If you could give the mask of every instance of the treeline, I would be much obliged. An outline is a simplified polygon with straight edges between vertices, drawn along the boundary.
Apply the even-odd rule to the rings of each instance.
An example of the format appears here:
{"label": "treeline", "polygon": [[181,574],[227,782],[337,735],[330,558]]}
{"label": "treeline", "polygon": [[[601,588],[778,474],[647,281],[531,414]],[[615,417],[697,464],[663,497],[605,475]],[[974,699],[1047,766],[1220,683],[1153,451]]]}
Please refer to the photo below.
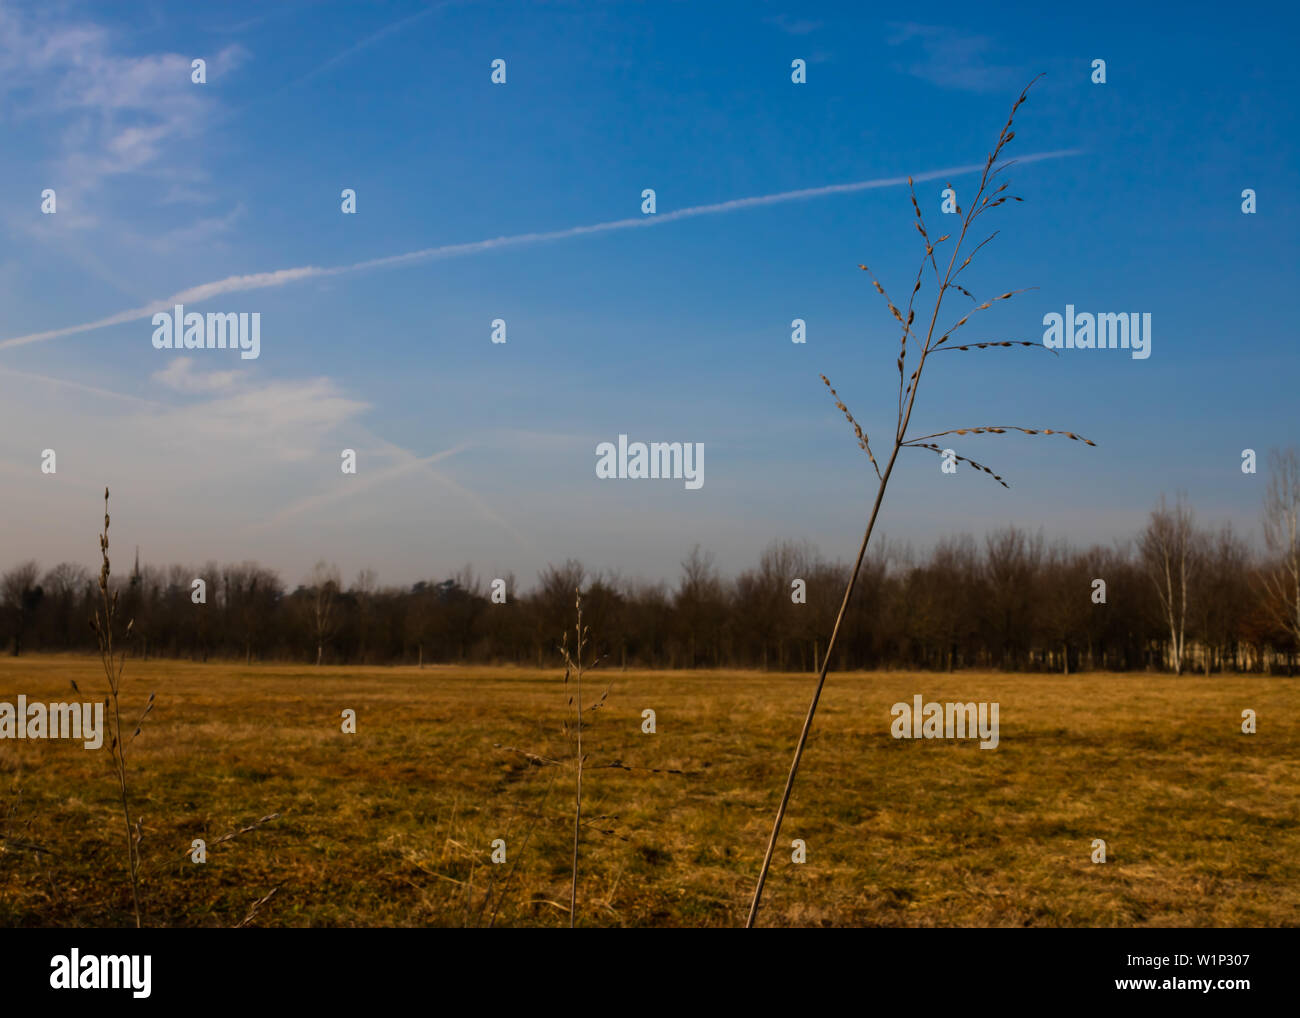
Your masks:
{"label": "treeline", "polygon": [[[807,544],[780,540],[767,547],[756,566],[728,581],[698,546],[686,557],[677,583],[643,583],[590,573],[575,560],[546,568],[526,593],[508,576],[495,586],[469,571],[405,588],[380,587],[369,570],[345,585],[336,569],[319,563],[311,576],[290,591],[274,572],[252,563],[197,568],[144,566],[111,580],[125,618],[135,619],[130,644],[140,656],[359,664],[498,663],[556,665],[561,634],[573,628],[575,589],[583,589],[584,618],[607,667],[816,669],[838,610],[850,567],[823,559]],[[1300,587],[1292,589],[1287,568],[1298,561],[1294,543],[1257,556],[1230,528],[1199,530],[1183,503],[1169,509],[1162,501],[1143,532],[1123,545],[1078,549],[1009,527],[978,541],[969,535],[943,539],[926,556],[883,544],[868,556],[831,665],[837,669],[900,667],[922,669],[1255,671],[1292,673],[1300,645]],[[99,593],[96,574],[67,562],[45,572],[29,561],[0,576],[0,633],[10,653],[95,650],[89,620]]]}

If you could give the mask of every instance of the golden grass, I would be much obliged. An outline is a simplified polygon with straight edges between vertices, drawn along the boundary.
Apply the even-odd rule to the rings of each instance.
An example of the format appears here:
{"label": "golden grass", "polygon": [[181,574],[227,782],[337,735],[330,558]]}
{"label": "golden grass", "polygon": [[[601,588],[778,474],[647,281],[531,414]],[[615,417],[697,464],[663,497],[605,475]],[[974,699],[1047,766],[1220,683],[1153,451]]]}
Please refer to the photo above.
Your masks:
{"label": "golden grass", "polygon": [[[761,914],[762,925],[1198,926],[1295,925],[1300,907],[1300,683],[1286,679],[1092,674],[1069,677],[966,672],[949,675],[895,673],[832,675],[783,829]],[[132,802],[144,822],[142,904],[146,926],[234,926],[273,889],[252,922],[267,926],[485,925],[499,904],[496,925],[567,925],[573,818],[571,778],[493,745],[522,746],[551,758],[563,757],[559,674],[504,668],[327,668],[131,661],[132,689],[158,691],[151,726],[132,744]],[[742,926],[811,676],[736,672],[610,672],[613,689],[597,723],[588,730],[579,925]],[[128,925],[134,921],[122,854],[120,802],[106,755],[72,742],[2,741],[0,750],[0,926]],[[967,742],[891,739],[889,707],[917,693],[929,700],[1000,701],[1001,743],[991,752]],[[92,689],[98,659],[54,656],[0,660],[0,699],[72,700],[69,680]],[[635,767],[683,770],[682,776],[595,768],[614,759]],[[221,845],[216,841],[274,811],[281,817]],[[1240,734],[1240,713],[1247,706],[1258,712],[1259,734]],[[207,864],[184,859],[196,837],[208,840]],[[489,863],[491,841],[507,839],[507,865]],[[340,733],[340,711],[357,710],[357,735]],[[791,838],[807,841],[808,863],[790,863]],[[658,734],[641,734],[641,710],[656,709]],[[1090,863],[1092,839],[1107,840],[1109,862]],[[143,708],[127,690],[123,711]]]}

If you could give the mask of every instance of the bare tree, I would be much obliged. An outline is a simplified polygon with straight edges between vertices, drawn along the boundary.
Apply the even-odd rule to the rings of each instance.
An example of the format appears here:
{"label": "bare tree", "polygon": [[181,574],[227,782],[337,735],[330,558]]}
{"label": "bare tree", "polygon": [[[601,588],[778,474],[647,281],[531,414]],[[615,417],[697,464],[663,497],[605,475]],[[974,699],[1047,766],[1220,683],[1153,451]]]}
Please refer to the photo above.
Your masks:
{"label": "bare tree", "polygon": [[674,601],[681,621],[683,642],[687,657],[687,668],[697,667],[701,656],[706,658],[712,648],[714,667],[719,663],[719,637],[723,624],[726,608],[723,585],[715,565],[714,555],[696,544],[682,564],[682,576]]}
{"label": "bare tree", "polygon": [[1067,675],[1070,671],[1071,641],[1085,636],[1093,605],[1090,596],[1090,574],[1084,556],[1070,549],[1064,541],[1059,541],[1047,549],[1043,568],[1036,584],[1037,611],[1032,619],[1032,636],[1036,636],[1046,644],[1043,648],[1049,667],[1056,648],[1060,647],[1062,672]]}
{"label": "bare tree", "polygon": [[276,574],[260,566],[254,561],[223,567],[222,578],[224,591],[223,606],[226,616],[223,638],[241,645],[246,664],[252,664],[254,644],[267,632],[278,601],[283,592]]}
{"label": "bare tree", "polygon": [[1173,509],[1169,509],[1163,494],[1156,510],[1152,511],[1146,528],[1139,539],[1139,552],[1145,568],[1157,591],[1163,616],[1169,628],[1172,665],[1175,675],[1181,675],[1184,659],[1189,587],[1199,559],[1192,511],[1186,504],[1184,495],[1180,494]]}
{"label": "bare tree", "polygon": [[322,664],[324,643],[332,636],[334,623],[333,612],[336,598],[341,586],[341,578],[337,566],[327,564],[322,560],[316,563],[309,580],[313,594],[312,615],[317,652],[316,663],[318,667]]}
{"label": "bare tree", "polygon": [[538,668],[542,667],[545,656],[553,646],[553,633],[568,631],[568,615],[573,602],[573,592],[583,586],[588,571],[578,560],[568,559],[561,565],[550,564],[539,574],[537,587],[534,596],[538,608],[533,637],[538,659]]}
{"label": "bare tree", "polygon": [[1027,652],[1036,596],[1035,579],[1039,574],[1044,561],[1044,540],[1041,533],[1031,537],[1013,525],[987,535],[984,573],[986,581],[984,613],[1000,668],[1020,667]]}
{"label": "bare tree", "polygon": [[935,652],[934,665],[952,671],[955,667],[959,646],[973,628],[968,607],[975,599],[979,570],[978,557],[973,540],[968,536],[940,539],[936,544],[925,570],[925,617],[927,637],[933,642]]}
{"label": "bare tree", "polygon": [[1241,630],[1250,598],[1249,586],[1250,554],[1248,546],[1234,532],[1230,524],[1225,524],[1217,531],[1201,535],[1203,573],[1198,577],[1197,596],[1192,600],[1197,637],[1202,646],[1202,666],[1207,676],[1211,673],[1217,653],[1221,661],[1235,660],[1236,643],[1234,635]]}
{"label": "bare tree", "polygon": [[1269,479],[1264,508],[1264,534],[1267,547],[1274,560],[1262,571],[1266,610],[1272,621],[1283,629],[1300,645],[1300,452],[1294,446],[1284,450],[1271,450],[1269,454]]}
{"label": "bare tree", "polygon": [[63,562],[46,572],[40,583],[45,593],[43,600],[47,617],[47,631],[52,638],[55,646],[70,646],[85,630],[85,620],[76,610],[91,588],[91,577],[85,567],[75,563]]}
{"label": "bare tree", "polygon": [[368,641],[373,623],[373,606],[378,585],[376,572],[370,568],[363,568],[358,573],[351,592],[356,601],[357,615],[358,655],[361,662],[366,663]]}
{"label": "bare tree", "polygon": [[420,581],[413,585],[407,599],[408,605],[405,621],[405,634],[407,639],[416,645],[418,667],[424,669],[425,645],[430,636],[436,612],[436,596],[434,583],[430,581]]}
{"label": "bare tree", "polygon": [[790,595],[794,578],[802,578],[806,583],[816,559],[816,552],[808,541],[772,540],[760,556],[759,575],[762,585],[765,605],[775,630],[778,669],[785,671],[787,667],[787,639],[793,638],[798,643],[804,638],[813,639],[817,635],[808,628],[808,613],[799,611],[792,603]]}
{"label": "bare tree", "polygon": [[39,567],[34,560],[18,565],[0,577],[0,596],[12,621],[14,637],[12,656],[19,656],[22,650],[24,637],[32,616],[43,595],[43,588],[38,585]]}

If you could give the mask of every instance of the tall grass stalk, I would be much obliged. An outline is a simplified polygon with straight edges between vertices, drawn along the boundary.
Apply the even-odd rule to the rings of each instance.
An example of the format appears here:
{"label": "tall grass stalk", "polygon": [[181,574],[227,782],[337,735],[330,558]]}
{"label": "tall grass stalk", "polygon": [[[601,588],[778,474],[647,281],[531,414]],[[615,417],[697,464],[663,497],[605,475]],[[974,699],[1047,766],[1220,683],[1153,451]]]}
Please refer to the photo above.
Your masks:
{"label": "tall grass stalk", "polygon": [[[1059,434],[1094,445],[1075,433],[1046,428],[1024,428],[1016,426],[986,426],[951,429],[908,439],[907,435],[922,373],[933,354],[1014,346],[1035,347],[1039,345],[1028,341],[996,341],[944,346],[953,333],[966,324],[972,316],[1024,291],[1008,291],[981,303],[957,280],[979,250],[996,236],[996,231],[976,245],[959,265],[957,260],[973,224],[981,214],[1010,200],[1023,200],[1006,192],[1007,182],[990,191],[993,181],[1011,162],[993,167],[1005,146],[1014,138],[1013,122],[1017,110],[1027,97],[1032,81],[1015,101],[993,151],[988,156],[977,191],[965,212],[957,205],[960,228],[945,270],[941,273],[934,252],[952,237],[950,233],[931,241],[909,176],[915,226],[923,241],[924,253],[904,316],[866,265],[858,266],[872,277],[873,286],[885,299],[890,312],[901,327],[900,351],[896,362],[899,377],[896,425],[891,451],[882,472],[865,433],[824,375],[820,376],[851,426],[878,477],[878,486],[865,530],[818,673],[818,678],[791,763],[749,909],[746,928],[754,926],[778,837],[840,632],[899,452],[905,448],[927,449],[943,456],[944,449],[932,440],[949,435],[1021,433],[1031,435]],[[977,305],[935,339],[941,306],[950,288],[959,292]],[[924,339],[914,327],[916,320],[915,301],[929,265],[932,269],[937,290]],[[993,470],[963,456],[954,456],[1008,486]],[[917,358],[911,376],[905,374],[909,357],[914,352]]]}
{"label": "tall grass stalk", "polygon": [[567,689],[570,678],[574,680],[574,691],[569,700],[574,715],[573,730],[576,741],[575,760],[576,781],[571,869],[570,926],[574,929],[576,922],[576,907],[582,804],[582,784],[584,765],[582,742],[583,724],[582,679],[584,668],[584,654],[589,637],[589,629],[584,627],[582,617],[582,599],[580,591],[575,591],[576,624],[575,629],[575,652],[570,654],[566,632],[561,649],[565,665],[564,683]]}
{"label": "tall grass stalk", "polygon": [[[136,928],[143,926],[140,900],[140,861],[139,844],[141,829],[139,822],[133,824],[131,815],[120,702],[121,683],[125,660],[125,651],[117,653],[114,642],[114,629],[118,620],[118,591],[110,592],[109,525],[109,492],[106,487],[103,531],[99,536],[102,561],[98,584],[103,608],[97,608],[90,624],[96,635],[101,662],[106,676],[109,694],[104,703],[110,714],[108,744],[119,789],[126,840],[127,855]],[[130,637],[135,620],[129,620],[123,638]],[[152,708],[153,695],[140,719],[141,723]],[[136,724],[133,736],[140,732],[140,723]]]}

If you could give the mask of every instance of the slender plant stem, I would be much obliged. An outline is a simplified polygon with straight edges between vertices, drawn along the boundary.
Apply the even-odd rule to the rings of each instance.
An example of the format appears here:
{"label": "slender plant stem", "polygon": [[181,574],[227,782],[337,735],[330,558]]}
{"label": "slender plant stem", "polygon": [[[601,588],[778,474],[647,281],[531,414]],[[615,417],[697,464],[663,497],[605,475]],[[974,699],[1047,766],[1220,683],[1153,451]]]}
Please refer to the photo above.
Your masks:
{"label": "slender plant stem", "polygon": [[576,691],[576,735],[577,741],[575,814],[572,868],[570,914],[570,927],[575,929],[576,919],[576,893],[578,874],[578,863],[582,793],[583,760],[582,753],[582,700],[581,685],[583,658],[583,640],[581,602],[579,598],[577,613],[577,663],[575,671]]}
{"label": "slender plant stem", "polygon": [[142,918],[140,909],[138,889],[138,855],[132,834],[127,785],[120,707],[120,670],[114,682],[113,673],[112,619],[107,614],[106,606],[106,616],[109,620],[106,626],[108,659],[105,666],[109,673],[114,715],[115,744],[113,753],[115,760],[124,819],[135,923],[137,928],[142,928]]}
{"label": "slender plant stem", "polygon": [[[881,478],[870,516],[821,665],[817,682],[798,741],[752,900],[745,928],[753,927],[782,822],[790,799],[794,782],[824,685],[838,634],[856,585],[863,561],[903,439],[916,397],[918,385],[914,384],[908,402],[906,413],[884,473]],[[925,358],[924,352],[916,375],[918,383]]]}
{"label": "slender plant stem", "polygon": [[828,668],[843,618],[855,587],[857,578],[897,454],[897,445],[880,483],[870,519],[858,552],[856,561],[840,607],[820,669],[818,679],[793,758],[749,911],[746,928],[753,927],[779,832],[791,794],[795,778],[810,731],[814,715],[824,686]]}
{"label": "slender plant stem", "polygon": [[[898,454],[904,443],[919,388],[922,372],[929,354],[943,299],[953,278],[953,269],[970,225],[979,209],[979,201],[985,190],[993,160],[990,156],[974,199],[963,218],[962,226],[937,294],[931,318],[904,410],[901,402],[893,448],[885,470],[881,476],[871,512],[819,672],[818,679],[804,722],[791,764],[747,917],[746,928],[753,928],[778,837],[826,678],[837,637],[857,582],[861,567]],[[905,344],[909,333],[911,321],[910,315],[903,328]],[[1008,129],[1004,128],[999,140],[999,149]],[[903,374],[903,363],[900,359],[900,380]]]}
{"label": "slender plant stem", "polygon": [[119,763],[119,783],[125,823],[129,864],[130,862],[132,894],[136,926],[141,929],[142,923],[137,886],[138,882],[138,869],[136,851],[131,830],[129,809],[124,768],[124,763]]}
{"label": "slender plant stem", "polygon": [[100,588],[104,606],[102,624],[96,625],[98,643],[109,689],[113,714],[113,737],[111,748],[122,804],[135,924],[137,928],[143,928],[139,897],[139,871],[138,852],[132,834],[124,750],[125,746],[120,713],[120,683],[125,653],[120,663],[116,661],[113,640],[113,628],[117,615],[115,598],[110,597],[108,583],[110,572],[108,553],[108,534],[109,524],[108,503],[109,493],[106,488],[104,528],[101,538],[101,552],[103,563],[100,580]]}

